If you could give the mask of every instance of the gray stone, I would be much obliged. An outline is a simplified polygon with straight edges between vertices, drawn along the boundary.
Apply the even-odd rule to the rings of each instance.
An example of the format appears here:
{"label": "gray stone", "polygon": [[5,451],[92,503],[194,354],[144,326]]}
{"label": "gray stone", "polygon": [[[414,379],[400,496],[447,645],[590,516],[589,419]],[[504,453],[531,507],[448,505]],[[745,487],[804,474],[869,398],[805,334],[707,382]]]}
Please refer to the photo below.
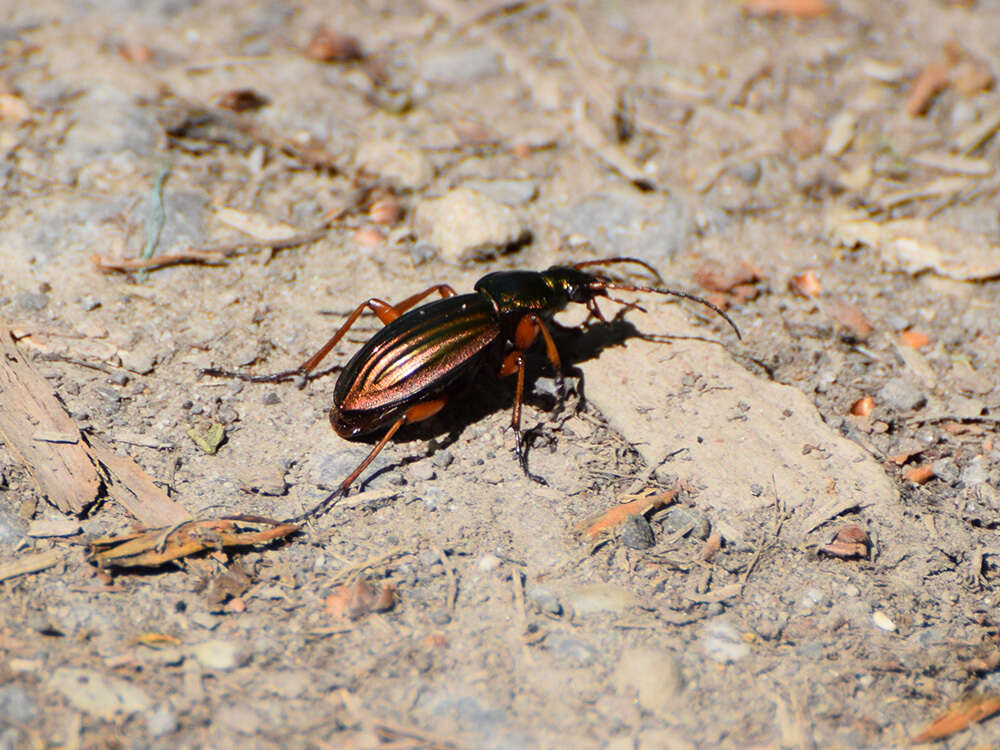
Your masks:
{"label": "gray stone", "polygon": [[546,646],[565,666],[576,667],[586,667],[593,663],[599,653],[597,649],[577,639],[560,635],[551,635],[546,642]]}
{"label": "gray stone", "polygon": [[694,225],[691,213],[683,202],[669,197],[659,197],[653,202],[633,192],[618,191],[593,194],[585,197],[571,207],[555,212],[552,218],[554,224],[566,234],[578,236],[590,242],[598,251],[598,255],[621,255],[640,258],[657,267],[663,267],[680,251],[689,245],[693,233]]}
{"label": "gray stone", "polygon": [[[311,482],[323,490],[331,490],[337,487],[361,462],[371,450],[370,446],[360,443],[344,443],[340,451],[310,457],[309,461]],[[394,469],[384,471],[398,462],[392,456],[390,451],[382,451],[362,475],[359,490],[377,489],[389,486],[391,476],[399,473]]]}
{"label": "gray stone", "polygon": [[713,619],[705,624],[702,631],[701,645],[704,652],[710,659],[722,664],[738,662],[749,654],[749,648],[735,628],[727,622]]}
{"label": "gray stone", "polygon": [[[668,534],[673,534],[690,529],[691,536],[698,538],[706,538],[710,532],[710,523],[706,515],[701,511],[695,508],[678,506],[668,509],[659,522],[664,532]],[[707,526],[706,533],[702,536],[702,526]]]}
{"label": "gray stone", "polygon": [[[983,456],[976,456],[961,470],[961,480],[965,486],[970,487],[976,486],[984,483],[989,479],[988,462]],[[2,539],[2,532],[0,532],[0,539]]]}
{"label": "gray stone", "polygon": [[0,688],[0,724],[29,724],[38,714],[38,707],[22,685],[14,684],[8,684]]}
{"label": "gray stone", "polygon": [[135,683],[94,670],[63,667],[56,670],[46,683],[47,688],[62,694],[73,707],[93,716],[107,720],[111,720],[118,716],[125,716],[148,710],[152,705],[152,700],[146,692]]}
{"label": "gray stone", "polygon": [[137,106],[133,96],[121,90],[105,84],[91,85],[74,103],[71,112],[74,124],[67,133],[62,148],[56,151],[53,166],[59,170],[66,170],[62,178],[76,181],[77,171],[94,178],[101,177],[110,169],[116,172],[131,173],[141,170],[136,158],[148,157],[156,147],[159,129],[153,111]]}
{"label": "gray stone", "polygon": [[556,615],[560,615],[562,611],[562,607],[556,595],[548,588],[541,586],[528,586],[526,593],[526,597],[540,612]]}
{"label": "gray stone", "polygon": [[146,717],[147,729],[152,736],[157,737],[168,735],[176,731],[178,727],[178,720],[176,714],[168,704],[161,703],[146,713]]}
{"label": "gray stone", "polygon": [[506,205],[514,207],[526,204],[535,199],[538,194],[538,187],[535,181],[529,180],[503,179],[490,180],[486,179],[472,179],[464,181],[463,186],[476,191]]}
{"label": "gray stone", "polygon": [[49,303],[49,295],[38,292],[23,292],[16,295],[16,302],[21,309],[27,312],[37,312],[46,308]]}
{"label": "gray stone", "polygon": [[0,548],[5,547],[11,547],[19,543],[25,536],[26,529],[25,525],[7,506],[7,502],[0,502]]}
{"label": "gray stone", "polygon": [[448,86],[468,84],[483,78],[496,74],[500,71],[499,58],[489,45],[477,45],[472,47],[450,50],[444,50],[424,57],[422,67],[423,76],[427,81],[440,85]]}
{"label": "gray stone", "polygon": [[439,450],[433,455],[432,462],[436,467],[444,469],[451,465],[454,459],[453,454],[447,450]]}
{"label": "gray stone", "polygon": [[918,410],[927,404],[927,398],[921,389],[907,379],[897,377],[889,380],[879,391],[877,395],[878,401],[891,408],[901,412]]}
{"label": "gray stone", "polygon": [[206,669],[221,671],[228,671],[236,668],[246,662],[248,656],[237,642],[219,639],[213,639],[191,646],[188,653],[193,657]]}
{"label": "gray stone", "polygon": [[655,544],[655,537],[652,529],[645,517],[639,514],[633,514],[626,517],[622,527],[621,540],[624,545],[632,549],[642,550],[648,549]]}

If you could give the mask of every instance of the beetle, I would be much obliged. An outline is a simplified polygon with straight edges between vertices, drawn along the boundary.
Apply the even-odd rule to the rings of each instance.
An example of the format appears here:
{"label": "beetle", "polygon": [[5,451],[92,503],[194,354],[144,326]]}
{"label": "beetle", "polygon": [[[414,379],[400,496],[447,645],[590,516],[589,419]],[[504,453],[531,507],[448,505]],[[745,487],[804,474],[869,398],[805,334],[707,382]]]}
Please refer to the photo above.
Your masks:
{"label": "beetle", "polygon": [[[667,295],[696,301],[718,313],[741,338],[739,328],[722,309],[699,296],[665,287],[641,286],[613,280],[608,274],[586,269],[617,264],[635,264],[652,273],[660,284],[663,278],[648,264],[636,258],[617,257],[553,266],[543,271],[511,270],[492,272],[478,280],[472,293],[458,294],[448,284],[436,284],[393,305],[374,297],[359,304],[324,346],[298,368],[270,375],[250,375],[214,369],[205,370],[205,374],[234,377],[254,382],[273,382],[311,375],[367,308],[385,324],[344,364],[335,386],[329,419],[337,435],[352,440],[387,427],[368,455],[323,502],[293,520],[299,521],[326,511],[351,486],[402,426],[424,420],[441,411],[457,383],[481,366],[499,348],[503,348],[499,376],[517,375],[512,420],[517,458],[525,475],[537,482],[545,481],[529,471],[520,426],[524,393],[526,353],[540,336],[544,344],[546,357],[554,372],[559,399],[563,397],[563,379],[560,356],[548,327],[551,317],[572,303],[584,304],[592,317],[607,323],[596,302],[603,296],[628,308],[641,309],[637,304],[612,298],[608,290]],[[419,304],[436,293],[441,299]]]}

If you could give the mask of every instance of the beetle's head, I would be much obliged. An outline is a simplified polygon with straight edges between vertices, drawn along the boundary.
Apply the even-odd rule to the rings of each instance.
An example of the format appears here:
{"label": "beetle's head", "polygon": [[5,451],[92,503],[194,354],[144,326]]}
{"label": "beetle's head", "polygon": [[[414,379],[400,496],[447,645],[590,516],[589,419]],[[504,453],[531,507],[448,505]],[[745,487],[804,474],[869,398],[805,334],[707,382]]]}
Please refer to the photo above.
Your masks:
{"label": "beetle's head", "polygon": [[567,266],[553,266],[544,272],[544,276],[553,289],[564,295],[568,302],[581,303],[585,304],[599,296],[607,296],[605,291],[608,286],[608,281],[598,276]]}

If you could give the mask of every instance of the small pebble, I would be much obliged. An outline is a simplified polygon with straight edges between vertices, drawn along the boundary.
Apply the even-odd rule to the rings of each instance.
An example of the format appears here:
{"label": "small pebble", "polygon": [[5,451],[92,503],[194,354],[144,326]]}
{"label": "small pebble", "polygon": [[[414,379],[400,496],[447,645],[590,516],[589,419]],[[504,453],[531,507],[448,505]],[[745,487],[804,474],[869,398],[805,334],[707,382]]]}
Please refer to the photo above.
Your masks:
{"label": "small pebble", "polygon": [[632,549],[641,550],[650,549],[655,543],[655,537],[652,529],[645,517],[639,514],[633,514],[626,517],[621,532],[621,540],[624,545]]}
{"label": "small pebble", "polygon": [[269,391],[264,395],[262,399],[262,403],[266,405],[275,405],[281,403],[281,399],[277,392],[273,391]]}
{"label": "small pebble", "polygon": [[896,624],[886,615],[882,612],[877,610],[872,613],[872,622],[880,629],[886,632],[896,632]]}
{"label": "small pebble", "polygon": [[900,412],[913,411],[923,408],[927,402],[926,395],[914,384],[903,378],[892,378],[881,388],[877,395],[877,401]]}
{"label": "small pebble", "polygon": [[498,569],[502,563],[502,559],[491,553],[486,553],[480,557],[477,563],[477,567],[484,572],[488,572]]}
{"label": "small pebble", "polygon": [[552,591],[545,587],[541,586],[530,586],[526,592],[526,597],[540,612],[556,615],[562,614],[562,608],[557,597]]}
{"label": "small pebble", "polygon": [[430,618],[433,624],[440,626],[448,625],[452,619],[451,615],[447,611],[441,610],[436,610],[432,613]]}
{"label": "small pebble", "polygon": [[178,724],[177,716],[173,711],[168,704],[161,703],[148,712],[146,717],[147,729],[152,736],[158,737],[170,734],[176,731]]}
{"label": "small pebble", "polygon": [[619,658],[614,677],[615,688],[618,693],[628,695],[634,693],[640,705],[647,710],[657,713],[669,713],[683,689],[683,679],[677,659],[671,652],[658,648],[642,646],[626,649]]}
{"label": "small pebble", "polygon": [[424,482],[433,480],[436,476],[435,469],[431,462],[425,461],[419,461],[410,468],[410,474],[413,480],[419,482]]}
{"label": "small pebble", "polygon": [[451,465],[454,459],[454,458],[451,452],[447,450],[438,450],[432,458],[432,462],[436,467],[444,469]]}
{"label": "small pebble", "polygon": [[509,248],[526,240],[531,233],[516,213],[509,207],[468,188],[458,188],[437,199],[424,201],[416,208],[416,222],[421,237],[426,238],[439,249],[442,258],[452,264],[492,258]]}
{"label": "small pebble", "polygon": [[750,654],[749,647],[741,638],[737,630],[731,625],[724,621],[714,620],[705,624],[702,630],[702,648],[706,655],[712,660],[722,664],[738,662]]}
{"label": "small pebble", "polygon": [[191,646],[189,652],[201,665],[207,669],[219,671],[229,671],[245,663],[246,657],[237,643],[230,641],[218,639],[213,639]]}
{"label": "small pebble", "polygon": [[46,308],[49,303],[49,297],[47,294],[35,292],[22,292],[15,297],[18,305],[22,310],[30,312],[37,312]]}

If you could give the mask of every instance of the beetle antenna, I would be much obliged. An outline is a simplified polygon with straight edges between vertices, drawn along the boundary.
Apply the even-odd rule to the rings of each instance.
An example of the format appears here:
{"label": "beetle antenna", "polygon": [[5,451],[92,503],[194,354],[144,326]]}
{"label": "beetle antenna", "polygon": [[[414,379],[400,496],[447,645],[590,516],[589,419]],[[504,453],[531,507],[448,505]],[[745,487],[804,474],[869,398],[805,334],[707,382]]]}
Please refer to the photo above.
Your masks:
{"label": "beetle antenna", "polygon": [[734,330],[739,340],[742,340],[742,335],[738,327],[729,315],[719,307],[706,299],[696,295],[678,290],[666,288],[644,287],[610,284],[609,288],[619,289],[629,291],[648,293],[653,293],[687,299],[698,303],[712,310],[724,319]]}
{"label": "beetle antenna", "polygon": [[587,267],[617,264],[633,264],[642,267],[654,276],[656,283],[664,283],[664,280],[656,268],[644,261],[633,257],[618,256],[609,258],[579,262],[571,267],[578,270]]}

